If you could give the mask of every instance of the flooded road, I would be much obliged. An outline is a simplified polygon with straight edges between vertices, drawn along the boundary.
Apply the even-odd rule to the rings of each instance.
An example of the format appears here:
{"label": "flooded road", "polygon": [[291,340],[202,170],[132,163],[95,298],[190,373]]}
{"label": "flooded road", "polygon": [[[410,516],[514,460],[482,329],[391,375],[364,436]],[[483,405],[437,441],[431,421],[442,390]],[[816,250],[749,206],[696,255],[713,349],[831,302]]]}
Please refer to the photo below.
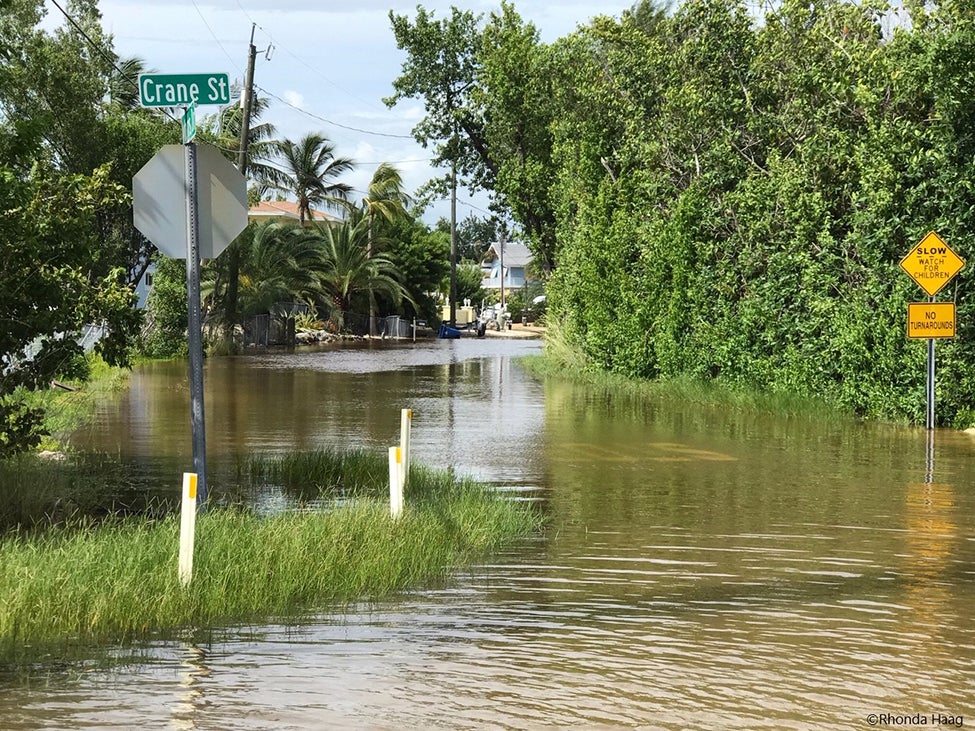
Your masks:
{"label": "flooded road", "polygon": [[[575,385],[533,380],[514,360],[539,348],[536,342],[467,339],[210,360],[206,367],[208,452],[213,464],[212,491],[220,491],[222,470],[240,452],[309,449],[328,444],[384,449],[398,440],[399,408],[413,408],[413,458],[434,466],[453,466],[539,502],[549,517],[548,531],[479,566],[459,572],[448,585],[318,616],[297,628],[274,625],[225,629],[208,638],[150,643],[137,651],[106,650],[121,659],[113,670],[95,663],[41,664],[29,680],[0,676],[0,727],[5,729],[148,728],[187,729],[415,729],[438,728],[846,729],[975,726],[975,438],[938,431],[930,465],[924,430],[739,412],[663,401],[642,403]],[[75,437],[76,446],[147,460],[190,457],[185,364],[146,365],[134,374],[130,391],[102,408],[93,428]]]}

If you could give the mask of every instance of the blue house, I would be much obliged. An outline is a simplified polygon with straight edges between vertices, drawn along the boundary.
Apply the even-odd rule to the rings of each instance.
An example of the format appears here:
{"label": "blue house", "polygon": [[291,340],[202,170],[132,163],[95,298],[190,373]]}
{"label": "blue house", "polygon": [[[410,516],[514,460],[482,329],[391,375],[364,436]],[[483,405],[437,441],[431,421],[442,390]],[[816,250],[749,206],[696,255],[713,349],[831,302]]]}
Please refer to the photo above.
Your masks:
{"label": "blue house", "polygon": [[482,263],[482,269],[484,276],[482,283],[482,288],[499,290],[503,286],[505,290],[523,288],[529,280],[527,270],[533,258],[527,246],[517,243],[506,242],[492,244],[488,250]]}

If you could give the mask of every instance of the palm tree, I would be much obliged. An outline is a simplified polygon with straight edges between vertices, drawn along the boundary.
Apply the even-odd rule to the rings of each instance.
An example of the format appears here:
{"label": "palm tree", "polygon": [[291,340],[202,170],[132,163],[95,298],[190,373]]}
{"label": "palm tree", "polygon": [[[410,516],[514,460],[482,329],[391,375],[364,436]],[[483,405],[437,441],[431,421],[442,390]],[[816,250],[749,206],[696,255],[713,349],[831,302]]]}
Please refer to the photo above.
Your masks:
{"label": "palm tree", "polygon": [[[382,163],[375,172],[370,182],[366,197],[361,202],[361,213],[368,220],[367,255],[371,258],[374,252],[375,235],[374,220],[377,216],[390,222],[401,216],[406,215],[406,208],[411,199],[402,191],[402,177],[398,169],[388,163]],[[376,324],[375,299],[370,295],[369,330],[370,336],[376,336]]]}
{"label": "palm tree", "polygon": [[140,108],[140,93],[138,83],[138,76],[143,73],[152,73],[154,70],[147,67],[144,59],[133,57],[119,57],[108,78],[108,93],[110,104],[123,110],[130,111]]}
{"label": "palm tree", "polygon": [[[275,154],[276,129],[272,123],[256,123],[270,106],[270,98],[254,94],[251,98],[251,116],[248,128],[247,156],[246,171],[249,178],[253,178],[260,184],[267,184],[268,179],[277,172],[269,163]],[[210,121],[217,128],[211,131],[214,136],[214,144],[236,165],[238,161],[243,121],[243,109],[240,103],[241,87],[236,83],[231,91],[231,104],[221,109]]]}
{"label": "palm tree", "polygon": [[312,206],[318,204],[342,210],[346,208],[349,195],[352,189],[350,185],[334,181],[338,176],[354,169],[354,164],[350,159],[334,157],[334,145],[322,135],[313,133],[306,136],[296,143],[288,139],[272,144],[279,164],[271,171],[269,180],[277,188],[296,197],[300,223],[310,219]]}
{"label": "palm tree", "polygon": [[351,309],[354,296],[364,293],[368,295],[370,306],[374,306],[375,294],[380,293],[385,295],[398,305],[404,298],[412,302],[401,281],[399,273],[392,261],[381,255],[369,257],[365,245],[368,235],[368,219],[361,218],[357,221],[349,220],[337,225],[323,225],[318,228],[323,238],[325,267],[319,278],[323,290],[328,294],[341,326],[342,313]]}
{"label": "palm tree", "polygon": [[376,217],[391,221],[406,214],[406,208],[410,203],[410,197],[403,192],[401,174],[394,166],[388,163],[381,163],[375,172],[370,182],[366,196],[362,199],[361,206],[362,214],[369,220],[369,245],[372,241],[373,222]]}
{"label": "palm tree", "polygon": [[[260,186],[266,186],[268,179],[276,171],[267,163],[274,153],[276,129],[269,123],[255,123],[269,107],[269,98],[258,95],[251,95],[251,121],[248,126],[246,171],[249,178],[255,179]],[[234,164],[238,164],[244,113],[243,108],[239,102],[242,90],[239,84],[235,84],[231,92],[232,100],[237,101],[220,110],[219,114],[207,119],[205,128],[213,137],[213,142]],[[223,299],[223,314],[225,327],[231,328],[238,323],[239,315],[238,309],[241,250],[240,236],[229,246],[222,258],[221,272],[225,272],[227,281],[225,295]]]}
{"label": "palm tree", "polygon": [[314,231],[292,224],[273,222],[256,227],[250,240],[245,242],[240,273],[240,311],[246,316],[271,312],[278,303],[297,301],[310,302],[321,296],[322,292],[318,277],[323,261],[322,238]]}

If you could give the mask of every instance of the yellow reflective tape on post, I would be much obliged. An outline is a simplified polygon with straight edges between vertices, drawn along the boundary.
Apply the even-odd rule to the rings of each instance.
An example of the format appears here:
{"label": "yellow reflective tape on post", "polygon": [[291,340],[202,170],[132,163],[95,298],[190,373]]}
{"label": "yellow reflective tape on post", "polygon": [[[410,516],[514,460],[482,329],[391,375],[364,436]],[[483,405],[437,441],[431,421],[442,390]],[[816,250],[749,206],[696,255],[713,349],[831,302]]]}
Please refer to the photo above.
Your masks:
{"label": "yellow reflective tape on post", "polygon": [[197,485],[198,477],[196,473],[191,473],[189,477],[189,482],[188,497],[191,499],[196,499],[197,495]]}

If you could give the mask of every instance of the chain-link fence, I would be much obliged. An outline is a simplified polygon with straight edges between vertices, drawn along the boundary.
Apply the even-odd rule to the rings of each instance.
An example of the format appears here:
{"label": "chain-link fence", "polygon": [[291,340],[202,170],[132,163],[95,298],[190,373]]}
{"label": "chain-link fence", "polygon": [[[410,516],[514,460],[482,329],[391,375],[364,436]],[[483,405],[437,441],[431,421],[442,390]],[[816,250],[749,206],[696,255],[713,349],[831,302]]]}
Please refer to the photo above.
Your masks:
{"label": "chain-link fence", "polygon": [[[276,314],[263,314],[246,319],[243,324],[243,345],[253,347],[292,345],[296,343],[295,322],[294,318]],[[333,312],[330,318],[324,322],[324,331],[328,333],[364,337],[370,334],[369,316],[360,313],[346,312]],[[383,338],[412,338],[414,333],[414,321],[395,315],[376,318],[376,336]]]}

